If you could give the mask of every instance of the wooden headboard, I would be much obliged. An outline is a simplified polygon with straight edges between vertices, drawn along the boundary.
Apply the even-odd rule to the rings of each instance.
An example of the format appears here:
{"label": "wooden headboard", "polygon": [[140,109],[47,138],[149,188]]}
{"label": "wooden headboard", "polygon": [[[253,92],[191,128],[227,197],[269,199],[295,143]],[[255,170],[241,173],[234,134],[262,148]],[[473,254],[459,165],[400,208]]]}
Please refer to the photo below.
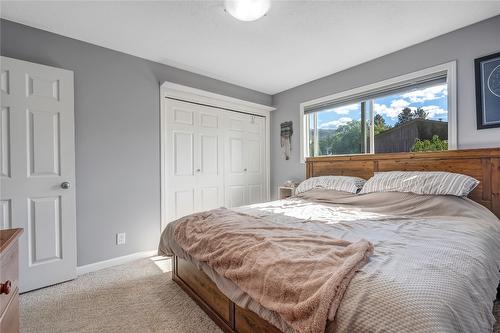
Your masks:
{"label": "wooden headboard", "polygon": [[480,181],[480,185],[468,196],[473,200],[483,205],[492,211],[500,219],[500,147],[490,149],[479,149],[444,151],[440,152],[396,153],[371,154],[338,156],[310,157],[306,159],[306,178],[325,175],[338,175],[355,176],[367,179],[373,176],[374,172],[381,171],[445,171],[469,175]]}

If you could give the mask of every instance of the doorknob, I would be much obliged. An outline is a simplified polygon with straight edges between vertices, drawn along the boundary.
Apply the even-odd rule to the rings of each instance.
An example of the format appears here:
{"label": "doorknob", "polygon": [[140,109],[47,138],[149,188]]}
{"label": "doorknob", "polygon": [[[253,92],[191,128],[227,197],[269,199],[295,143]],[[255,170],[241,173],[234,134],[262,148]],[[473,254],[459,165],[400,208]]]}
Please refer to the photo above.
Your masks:
{"label": "doorknob", "polygon": [[10,293],[11,289],[11,282],[12,281],[8,280],[4,283],[0,283],[0,295],[3,294],[9,295],[8,294]]}
{"label": "doorknob", "polygon": [[61,185],[60,185],[62,189],[69,189],[71,186],[70,182],[64,181],[66,182],[61,183]]}
{"label": "doorknob", "polygon": [[196,169],[196,172],[200,172],[201,170],[200,169]]}
{"label": "doorknob", "polygon": [[244,170],[246,173],[247,169],[248,168],[244,168],[243,172]]}

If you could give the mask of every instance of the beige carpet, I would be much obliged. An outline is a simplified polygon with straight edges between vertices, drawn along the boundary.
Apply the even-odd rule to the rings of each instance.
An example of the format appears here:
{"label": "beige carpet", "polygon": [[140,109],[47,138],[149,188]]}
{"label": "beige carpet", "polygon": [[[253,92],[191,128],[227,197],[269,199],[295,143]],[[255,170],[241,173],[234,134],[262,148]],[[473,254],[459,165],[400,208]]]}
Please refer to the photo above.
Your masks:
{"label": "beige carpet", "polygon": [[[75,280],[21,295],[21,331],[41,333],[72,332],[168,332],[176,333],[191,332],[195,333],[208,332],[221,332],[210,319],[170,278],[170,260],[159,258],[146,259],[84,275]],[[497,318],[500,318],[500,305],[494,309]],[[495,333],[500,333],[500,324],[495,327]]]}
{"label": "beige carpet", "polygon": [[146,259],[80,276],[75,280],[21,295],[21,332],[51,333],[64,332],[169,332],[175,333],[188,332],[198,333],[203,332],[221,332],[211,320],[170,278],[170,260],[162,258],[152,258],[157,260]]}

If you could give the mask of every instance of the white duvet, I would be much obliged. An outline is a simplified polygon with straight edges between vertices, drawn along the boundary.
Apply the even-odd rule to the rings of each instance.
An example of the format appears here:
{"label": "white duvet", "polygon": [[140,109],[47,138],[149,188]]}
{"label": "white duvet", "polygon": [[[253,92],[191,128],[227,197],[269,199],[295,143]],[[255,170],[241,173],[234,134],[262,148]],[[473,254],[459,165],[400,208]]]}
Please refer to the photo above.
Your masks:
{"label": "white duvet", "polygon": [[[364,238],[374,244],[375,250],[368,263],[355,276],[348,287],[335,318],[331,317],[327,332],[492,332],[494,321],[492,310],[500,275],[500,221],[487,209],[468,199],[448,196],[428,196],[405,193],[377,193],[358,195],[322,190],[313,190],[294,198],[238,208],[234,209],[247,214],[262,216],[275,222],[289,224],[300,223],[303,227],[329,234],[334,238],[341,238],[354,241]],[[290,331],[277,315],[268,311],[252,300],[229,281],[213,272],[207,265],[193,261],[175,242],[172,236],[175,225],[175,221],[168,226],[161,239],[159,250],[162,254],[175,254],[196,264],[208,274],[225,294],[237,304],[249,308],[284,331]],[[307,223],[312,220],[323,223]]]}

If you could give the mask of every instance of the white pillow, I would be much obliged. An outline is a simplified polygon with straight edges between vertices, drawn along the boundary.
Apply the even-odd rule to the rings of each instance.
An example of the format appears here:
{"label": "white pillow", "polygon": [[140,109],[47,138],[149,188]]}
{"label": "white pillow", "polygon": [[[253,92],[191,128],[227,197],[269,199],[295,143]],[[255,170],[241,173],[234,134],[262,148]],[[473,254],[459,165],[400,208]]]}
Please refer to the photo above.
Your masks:
{"label": "white pillow", "polygon": [[341,191],[353,193],[357,193],[363,186],[366,180],[357,177],[341,176],[321,176],[317,177],[312,177],[307,179],[300,183],[296,190],[296,194],[297,194],[311,190],[315,188],[320,188],[338,191]]}
{"label": "white pillow", "polygon": [[467,196],[479,183],[479,181],[469,176],[461,174],[446,172],[407,171],[391,171],[389,172],[376,172],[374,176],[367,181],[363,187],[360,193],[385,192],[409,192],[418,194],[441,195]]}

